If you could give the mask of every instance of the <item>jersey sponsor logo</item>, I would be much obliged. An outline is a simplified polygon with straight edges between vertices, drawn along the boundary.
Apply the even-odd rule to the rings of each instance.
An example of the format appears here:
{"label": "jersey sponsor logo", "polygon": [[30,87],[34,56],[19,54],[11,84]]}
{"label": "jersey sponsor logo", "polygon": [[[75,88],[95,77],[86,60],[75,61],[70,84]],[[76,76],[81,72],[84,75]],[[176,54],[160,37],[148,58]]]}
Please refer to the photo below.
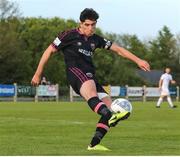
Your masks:
{"label": "jersey sponsor logo", "polygon": [[77,45],[80,46],[82,45],[82,42],[77,42]]}
{"label": "jersey sponsor logo", "polygon": [[78,49],[79,52],[87,56],[92,56],[93,54],[93,52],[92,51],[88,51],[83,49]]}
{"label": "jersey sponsor logo", "polygon": [[111,46],[111,41],[110,41],[106,39],[103,40],[106,42],[106,43],[104,48],[107,49]]}
{"label": "jersey sponsor logo", "polygon": [[90,44],[92,51],[95,50],[95,44],[93,43]]}
{"label": "jersey sponsor logo", "polygon": [[56,38],[53,42],[55,46],[59,46],[61,43],[61,39],[60,41],[58,37],[56,37]]}
{"label": "jersey sponsor logo", "polygon": [[94,77],[93,76],[93,74],[89,72],[85,74],[90,78]]}

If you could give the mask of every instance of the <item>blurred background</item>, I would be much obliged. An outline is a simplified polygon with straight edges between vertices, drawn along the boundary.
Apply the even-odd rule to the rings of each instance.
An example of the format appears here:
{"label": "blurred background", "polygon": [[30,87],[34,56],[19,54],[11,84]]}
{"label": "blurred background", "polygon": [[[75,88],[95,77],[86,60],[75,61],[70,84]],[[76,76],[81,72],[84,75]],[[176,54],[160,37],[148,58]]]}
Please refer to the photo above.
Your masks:
{"label": "blurred background", "polygon": [[[75,1],[69,0],[64,1],[48,0],[0,0],[0,84],[11,84],[16,83],[20,85],[30,85],[31,80],[43,52],[54,39],[59,32],[78,27],[79,17],[80,12],[85,8],[93,8],[99,13],[100,17],[97,24],[97,29],[96,33],[109,39],[127,49],[138,56],[145,59],[150,63],[152,71],[148,73],[142,71],[133,63],[112,53],[109,53],[105,50],[97,50],[94,56],[94,63],[97,68],[97,77],[102,85],[135,86],[143,86],[143,85],[155,87],[158,83],[160,75],[163,73],[165,67],[171,67],[173,77],[179,86],[180,78],[180,8],[180,0],[121,0],[117,1],[103,0],[93,0],[89,1],[79,0]],[[69,87],[66,78],[64,60],[62,53],[56,53],[49,61],[44,71],[43,76],[47,78],[48,84],[58,84],[61,88],[60,93],[69,92]]]}
{"label": "blurred background", "polygon": [[[25,155],[29,156],[76,155],[102,156],[137,155],[142,156],[151,155],[180,156],[180,111],[179,95],[180,75],[180,0],[66,0],[0,0],[0,156]],[[85,8],[93,8],[99,13],[100,17],[98,21],[96,33],[115,42],[140,57],[148,61],[151,66],[151,72],[145,72],[141,70],[133,63],[106,50],[99,49],[95,52],[93,57],[94,63],[97,68],[96,73],[99,82],[110,95],[114,99],[121,97],[130,100],[133,107],[133,111],[129,119],[120,123],[116,128],[112,128],[109,135],[103,139],[102,144],[113,150],[108,152],[90,152],[86,150],[88,144],[91,136],[94,131],[98,116],[90,110],[85,101],[77,95],[67,83],[65,69],[64,58],[61,52],[54,54],[50,59],[43,72],[41,83],[38,87],[32,87],[30,83],[44,50],[53,42],[58,33],[67,30],[78,27],[80,12]],[[163,102],[161,108],[156,108],[156,103],[160,95],[158,84],[159,78],[164,71],[165,67],[171,67],[173,79],[178,83],[170,86],[170,93],[174,103],[178,108],[170,108],[167,102]]]}

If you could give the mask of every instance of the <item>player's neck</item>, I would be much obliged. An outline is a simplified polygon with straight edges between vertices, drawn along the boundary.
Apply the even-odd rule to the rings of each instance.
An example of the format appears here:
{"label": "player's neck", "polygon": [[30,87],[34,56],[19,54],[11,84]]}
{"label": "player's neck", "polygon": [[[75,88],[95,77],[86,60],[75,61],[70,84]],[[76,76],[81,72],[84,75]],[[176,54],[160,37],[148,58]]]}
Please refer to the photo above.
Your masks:
{"label": "player's neck", "polygon": [[77,30],[81,35],[83,35],[88,38],[88,37],[92,36],[90,35],[91,36],[86,35],[82,28],[78,27]]}

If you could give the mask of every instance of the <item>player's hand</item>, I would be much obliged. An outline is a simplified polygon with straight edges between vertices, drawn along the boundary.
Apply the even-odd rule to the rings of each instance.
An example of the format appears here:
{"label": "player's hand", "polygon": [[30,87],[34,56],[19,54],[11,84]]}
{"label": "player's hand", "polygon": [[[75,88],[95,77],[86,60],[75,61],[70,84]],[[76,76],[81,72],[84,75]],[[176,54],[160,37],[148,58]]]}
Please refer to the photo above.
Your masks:
{"label": "player's hand", "polygon": [[176,81],[174,80],[171,81],[172,84],[176,84]]}
{"label": "player's hand", "polygon": [[39,76],[35,74],[32,79],[31,82],[32,85],[34,86],[38,86],[40,82],[40,76]]}
{"label": "player's hand", "polygon": [[140,68],[145,71],[150,71],[150,66],[148,62],[144,60],[139,60],[137,63]]}

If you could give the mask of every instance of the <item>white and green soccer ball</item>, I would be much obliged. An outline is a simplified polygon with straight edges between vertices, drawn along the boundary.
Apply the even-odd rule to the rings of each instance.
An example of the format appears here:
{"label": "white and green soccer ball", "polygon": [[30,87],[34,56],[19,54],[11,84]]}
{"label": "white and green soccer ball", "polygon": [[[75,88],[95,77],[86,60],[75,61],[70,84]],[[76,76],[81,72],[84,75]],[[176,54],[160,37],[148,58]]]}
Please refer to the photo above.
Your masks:
{"label": "white and green soccer ball", "polygon": [[132,112],[132,107],[131,103],[127,100],[122,98],[117,98],[119,99],[115,99],[112,103],[111,106],[111,110],[115,113],[121,113],[127,111],[128,112]]}

